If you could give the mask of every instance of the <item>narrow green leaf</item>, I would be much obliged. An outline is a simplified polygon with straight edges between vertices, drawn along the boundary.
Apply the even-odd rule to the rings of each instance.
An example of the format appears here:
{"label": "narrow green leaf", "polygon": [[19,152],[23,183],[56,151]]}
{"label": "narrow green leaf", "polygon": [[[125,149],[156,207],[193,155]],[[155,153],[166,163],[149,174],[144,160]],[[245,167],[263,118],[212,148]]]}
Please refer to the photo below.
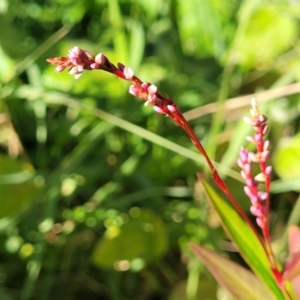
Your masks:
{"label": "narrow green leaf", "polygon": [[201,181],[208,195],[208,199],[220,217],[222,225],[228,235],[237,246],[242,256],[254,272],[266,285],[276,297],[276,299],[285,299],[272,274],[265,251],[258,239],[252,230],[233,208],[223,199],[219,196],[209,184],[208,182],[203,179]]}
{"label": "narrow green leaf", "polygon": [[199,257],[202,262],[208,269],[221,286],[225,288],[235,299],[244,300],[248,300],[275,299],[270,292],[254,274],[248,270],[233,262],[221,256],[212,250],[202,246],[197,245],[192,243],[190,246],[191,250]]}
{"label": "narrow green leaf", "polygon": [[129,56],[129,66],[136,72],[140,66],[144,52],[145,42],[145,34],[142,25],[134,20],[130,20],[130,35]]}

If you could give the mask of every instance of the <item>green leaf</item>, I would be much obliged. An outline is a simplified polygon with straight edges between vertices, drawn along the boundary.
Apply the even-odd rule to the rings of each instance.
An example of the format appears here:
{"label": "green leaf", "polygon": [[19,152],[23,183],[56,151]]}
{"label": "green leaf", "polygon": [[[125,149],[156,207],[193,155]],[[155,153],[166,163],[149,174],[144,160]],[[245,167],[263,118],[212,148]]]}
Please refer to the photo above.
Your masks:
{"label": "green leaf", "polygon": [[208,269],[221,286],[225,288],[235,299],[244,300],[248,300],[275,299],[270,292],[254,274],[248,270],[233,262],[223,257],[212,250],[202,246],[197,245],[192,243],[190,246],[191,250],[197,255],[202,262]]}
{"label": "green leaf", "polygon": [[242,256],[254,272],[265,284],[276,297],[276,299],[285,299],[272,274],[265,251],[257,237],[249,226],[229,204],[217,194],[207,181],[202,178],[201,181],[208,195],[208,199],[220,218],[223,227],[227,234],[237,246]]}
{"label": "green leaf", "polygon": [[[221,298],[217,298],[217,293],[218,287],[217,283],[214,279],[209,277],[205,274],[206,275],[201,276],[197,282],[197,287],[198,287],[195,299],[208,300],[216,300]],[[187,291],[188,285],[186,280],[176,283],[176,284],[170,292],[170,293],[167,299],[170,300],[186,300],[190,299],[187,294]]]}
{"label": "green leaf", "polygon": [[300,133],[291,138],[285,138],[283,143],[279,144],[274,155],[274,167],[279,176],[283,179],[286,180],[298,179],[300,176],[300,155],[299,151],[300,145]]}
{"label": "green leaf", "polygon": [[134,20],[130,20],[129,23],[130,30],[130,34],[129,55],[130,55],[129,60],[129,67],[130,67],[135,71],[133,72],[137,72],[142,60],[144,52],[145,42],[145,34],[142,25]]}
{"label": "green leaf", "polygon": [[2,82],[6,82],[11,78],[13,77],[15,73],[15,69],[13,60],[10,59],[9,56],[6,55],[3,50],[1,46],[0,48],[0,77]]}
{"label": "green leaf", "polygon": [[0,207],[1,205],[0,218],[2,218],[17,213],[22,210],[26,208],[33,199],[37,191],[33,181],[32,166],[27,163],[16,160],[4,155],[0,155]]}
{"label": "green leaf", "polygon": [[126,223],[120,227],[112,223],[108,228],[104,236],[98,242],[93,252],[91,259],[94,264],[99,267],[110,268],[114,268],[118,262],[127,261],[131,269],[137,268],[136,262],[139,261],[139,268],[144,266],[144,264],[157,258],[164,254],[168,247],[168,238],[166,228],[160,217],[150,210],[142,210],[136,215],[130,217]]}
{"label": "green leaf", "polygon": [[280,54],[287,49],[291,47],[297,36],[297,22],[291,18],[277,5],[269,4],[270,5],[265,5],[256,10],[252,16],[246,29],[242,41],[239,46],[235,57],[243,68],[248,69],[254,66],[269,63]]}
{"label": "green leaf", "polygon": [[225,39],[228,35],[231,35],[231,25],[229,21],[234,9],[235,5],[234,1],[207,1],[189,0],[191,1],[180,0],[178,3],[178,10],[177,14],[178,16],[179,32],[183,51],[187,54],[196,53],[201,56],[206,56],[212,54],[218,59],[224,50],[226,44]]}

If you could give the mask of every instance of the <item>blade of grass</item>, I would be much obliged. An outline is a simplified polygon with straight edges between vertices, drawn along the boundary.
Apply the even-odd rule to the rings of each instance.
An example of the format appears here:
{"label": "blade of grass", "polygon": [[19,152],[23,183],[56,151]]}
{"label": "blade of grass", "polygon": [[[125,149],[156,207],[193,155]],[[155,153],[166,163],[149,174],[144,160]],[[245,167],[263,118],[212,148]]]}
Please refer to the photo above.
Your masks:
{"label": "blade of grass", "polygon": [[[15,91],[9,88],[1,90],[1,97],[7,97],[10,93],[15,92],[15,96],[22,98],[23,97],[28,97],[34,95],[35,97],[42,98],[47,104],[59,104],[82,109],[114,125],[143,138],[183,156],[193,160],[201,165],[205,165],[204,159],[198,153],[181,146],[166,139],[143,128],[108,113],[85,104],[78,99],[69,97],[68,95],[58,92],[45,92],[32,86],[23,85]],[[215,162],[215,165],[218,169],[220,174],[223,174],[231,177],[241,182],[241,178],[238,172],[231,170],[220,164]],[[31,95],[27,95],[28,92]]]}
{"label": "blade of grass", "polygon": [[23,72],[35,61],[49,49],[67,34],[69,33],[70,29],[69,27],[65,26],[63,26],[43,43],[19,63],[16,65],[16,69],[15,72],[12,77],[8,79],[5,83],[5,84],[9,83],[12,79],[19,75]]}

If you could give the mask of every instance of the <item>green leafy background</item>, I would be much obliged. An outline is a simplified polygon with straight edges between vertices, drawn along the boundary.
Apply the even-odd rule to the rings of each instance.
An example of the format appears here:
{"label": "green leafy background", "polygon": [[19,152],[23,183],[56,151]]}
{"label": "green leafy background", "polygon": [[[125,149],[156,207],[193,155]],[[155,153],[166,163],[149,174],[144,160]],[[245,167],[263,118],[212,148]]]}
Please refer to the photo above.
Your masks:
{"label": "green leafy background", "polygon": [[[227,238],[203,195],[195,192],[196,172],[207,172],[202,159],[183,132],[170,120],[154,113],[152,108],[128,94],[128,85],[110,74],[98,71],[85,72],[77,81],[66,72],[56,74],[53,67],[46,62],[46,58],[66,55],[69,48],[78,46],[96,54],[102,51],[114,63],[120,62],[131,67],[142,80],[156,84],[162,93],[172,98],[189,119],[193,128],[241,205],[248,211],[250,203],[244,194],[236,164],[239,148],[246,143],[244,137],[253,133],[242,121],[242,117],[249,114],[250,99],[242,100],[240,96],[254,94],[261,103],[260,108],[269,118],[271,151],[270,163],[274,166],[271,212],[271,232],[274,238],[274,250],[282,257],[286,250],[285,229],[290,213],[297,203],[300,184],[299,171],[299,85],[290,86],[300,79],[300,41],[299,28],[300,4],[296,1],[210,0],[155,0],[151,1],[109,0],[74,1],[68,0],[1,0],[0,5],[0,151],[0,299],[20,299],[148,299],[219,299],[220,291],[212,277],[187,246],[191,242],[212,248],[240,264],[246,264],[237,253],[228,251]],[[293,210],[293,222],[299,223],[299,212]],[[211,103],[227,104],[219,111]],[[267,92],[283,86],[272,93]]]}

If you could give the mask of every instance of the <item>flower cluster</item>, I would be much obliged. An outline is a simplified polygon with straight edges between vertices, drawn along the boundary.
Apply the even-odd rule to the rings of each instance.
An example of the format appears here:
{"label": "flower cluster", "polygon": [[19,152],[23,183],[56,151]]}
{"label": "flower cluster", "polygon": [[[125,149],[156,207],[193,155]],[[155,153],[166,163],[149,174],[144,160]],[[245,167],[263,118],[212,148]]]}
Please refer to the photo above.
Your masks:
{"label": "flower cluster", "polygon": [[68,67],[70,67],[69,74],[73,75],[77,79],[79,78],[84,70],[100,69],[105,68],[106,57],[101,53],[100,53],[94,57],[89,51],[83,50],[76,46],[70,49],[68,53],[68,57],[64,57],[50,58],[46,60],[53,65],[57,66],[55,70],[56,72],[60,72],[64,71]]}
{"label": "flower cluster", "polygon": [[[241,169],[241,175],[246,183],[244,190],[251,202],[251,206],[250,210],[253,215],[256,216],[256,220],[259,227],[266,231],[268,226],[269,198],[272,167],[265,164],[269,156],[269,141],[264,139],[268,130],[267,119],[264,115],[261,115],[258,109],[256,100],[252,98],[252,109],[250,110],[251,118],[244,118],[245,122],[249,124],[254,128],[255,134],[253,137],[247,137],[248,141],[256,146],[256,152],[252,152],[245,148],[241,148],[238,160],[238,164]],[[255,176],[252,173],[253,162],[259,164],[260,168],[260,173]],[[263,183],[265,187],[263,191],[259,189],[259,183]]]}
{"label": "flower cluster", "polygon": [[68,53],[68,57],[49,58],[47,61],[56,67],[56,72],[61,72],[70,66],[69,74],[74,75],[75,79],[79,78],[84,70],[94,70],[99,69],[111,73],[124,80],[131,81],[132,85],[130,86],[129,91],[134,96],[146,101],[145,105],[151,104],[156,112],[170,116],[177,124],[182,125],[182,116],[177,107],[171,99],[160,94],[156,86],[150,83],[143,82],[135,76],[133,70],[120,63],[116,66],[110,62],[108,58],[103,53],[99,53],[94,57],[89,51],[83,50],[76,46],[70,49]]}

